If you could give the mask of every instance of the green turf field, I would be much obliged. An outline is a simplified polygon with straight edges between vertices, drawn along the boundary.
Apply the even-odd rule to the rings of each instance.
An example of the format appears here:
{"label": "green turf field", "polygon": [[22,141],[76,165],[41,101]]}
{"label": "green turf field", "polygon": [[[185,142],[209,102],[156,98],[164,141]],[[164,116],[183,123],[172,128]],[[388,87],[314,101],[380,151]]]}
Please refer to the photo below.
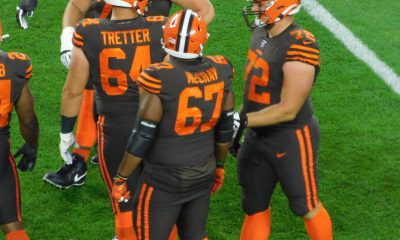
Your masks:
{"label": "green turf field", "polygon": [[[398,164],[400,150],[400,98],[362,62],[356,58],[328,31],[303,12],[296,16],[297,21],[317,37],[321,49],[322,69],[312,94],[315,111],[320,121],[322,134],[319,163],[319,196],[332,218],[335,239],[348,240],[381,239],[400,239],[400,164]],[[1,44],[2,50],[23,52],[29,55],[32,61],[34,74],[31,83],[36,102],[36,109],[40,123],[40,147],[38,161],[34,172],[20,173],[24,224],[32,240],[108,240],[114,236],[114,223],[105,186],[102,181],[97,167],[90,165],[86,185],[68,190],[59,190],[43,182],[42,178],[45,173],[57,169],[62,163],[58,151],[60,93],[67,73],[59,59],[59,36],[61,32],[61,19],[67,0],[41,0],[33,18],[29,22],[30,28],[25,31],[17,28],[14,14],[17,0],[2,0],[0,4],[0,16],[3,23],[3,32],[12,35]],[[400,2],[386,0],[378,1],[349,1],[319,0],[323,5],[371,48],[379,57],[400,75],[400,59],[397,54],[400,47],[400,37],[398,29]],[[243,72],[250,33],[241,16],[241,10],[246,2],[241,0],[212,0],[216,10],[216,17],[209,29],[211,36],[206,48],[206,54],[222,54],[231,59],[236,69],[235,89],[239,107],[241,103],[243,80]],[[238,240],[243,217],[240,205],[240,190],[237,184],[236,161],[229,157],[225,185],[219,193],[213,197],[208,222],[208,235],[211,240]],[[308,239],[301,219],[294,216],[290,211],[285,197],[278,187],[272,202],[272,230],[270,239]],[[22,143],[15,116],[12,122],[12,150],[17,150]]]}

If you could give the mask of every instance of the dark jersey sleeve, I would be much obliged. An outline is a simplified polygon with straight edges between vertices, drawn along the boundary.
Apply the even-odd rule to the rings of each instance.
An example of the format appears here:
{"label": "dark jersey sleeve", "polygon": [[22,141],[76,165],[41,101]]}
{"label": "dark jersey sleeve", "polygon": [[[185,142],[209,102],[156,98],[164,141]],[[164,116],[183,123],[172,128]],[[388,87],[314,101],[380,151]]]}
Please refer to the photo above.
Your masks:
{"label": "dark jersey sleeve", "polygon": [[142,71],[138,79],[138,84],[144,89],[149,92],[157,95],[161,93],[162,87],[162,82],[159,76],[159,72],[157,70],[157,65],[159,64],[152,64]]}
{"label": "dark jersey sleeve", "polygon": [[96,25],[100,24],[100,20],[98,19],[92,19],[88,18],[83,20],[79,23],[78,24],[73,35],[73,42],[74,46],[80,48],[84,48],[85,44],[85,41],[88,41],[90,33],[91,32],[93,27]]}
{"label": "dark jersey sleeve", "polygon": [[298,29],[290,33],[294,38],[286,53],[285,60],[286,62],[291,61],[298,61],[306,63],[314,66],[319,68],[320,62],[320,51],[314,36],[309,32],[305,30]]}
{"label": "dark jersey sleeve", "polygon": [[20,78],[27,80],[29,80],[32,76],[32,65],[30,60],[28,56],[22,53],[13,52],[9,52],[8,55],[9,60],[12,61],[13,67],[14,65],[16,75]]}
{"label": "dark jersey sleeve", "polygon": [[221,55],[216,55],[218,56],[208,56],[206,57],[210,59],[218,66],[219,72],[219,77],[223,77],[222,78],[225,82],[225,91],[228,91],[232,89],[232,82],[234,78],[235,69],[234,68],[232,63],[225,57]]}

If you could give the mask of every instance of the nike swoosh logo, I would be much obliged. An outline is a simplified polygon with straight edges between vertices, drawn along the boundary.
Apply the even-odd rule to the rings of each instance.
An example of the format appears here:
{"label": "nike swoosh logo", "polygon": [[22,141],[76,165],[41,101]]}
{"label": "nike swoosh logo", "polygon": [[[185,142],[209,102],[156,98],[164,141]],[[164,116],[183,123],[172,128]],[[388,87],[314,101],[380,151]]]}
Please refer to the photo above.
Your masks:
{"label": "nike swoosh logo", "polygon": [[74,178],[74,181],[77,182],[81,180],[82,178],[86,176],[87,172],[81,176],[78,175],[80,174],[76,174]]}
{"label": "nike swoosh logo", "polygon": [[286,152],[281,152],[283,153],[276,153],[276,157],[279,158],[281,158],[285,156],[286,154]]}

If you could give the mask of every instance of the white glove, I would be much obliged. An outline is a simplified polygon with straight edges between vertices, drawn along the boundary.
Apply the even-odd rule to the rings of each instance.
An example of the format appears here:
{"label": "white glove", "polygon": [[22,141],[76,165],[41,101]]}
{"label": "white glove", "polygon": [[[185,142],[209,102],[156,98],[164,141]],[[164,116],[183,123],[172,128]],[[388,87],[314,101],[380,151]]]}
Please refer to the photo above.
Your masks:
{"label": "white glove", "polygon": [[65,163],[69,165],[72,164],[72,157],[70,151],[69,153],[69,148],[75,143],[75,139],[73,133],[71,132],[69,133],[65,133],[67,134],[60,133],[60,142],[59,146],[60,154]]}
{"label": "white glove", "polygon": [[234,140],[236,136],[240,127],[240,116],[239,112],[235,112],[233,116],[233,129],[234,131],[233,138]]}
{"label": "white glove", "polygon": [[[16,18],[18,23],[21,28],[26,29],[28,28],[28,26],[27,22],[25,18],[26,12],[25,14],[24,10],[17,6],[16,11]],[[33,11],[32,14],[33,16]]]}
{"label": "white glove", "polygon": [[75,30],[74,27],[68,26],[63,29],[60,39],[61,39],[61,48],[60,52],[61,56],[60,57],[61,61],[66,68],[69,69],[71,58],[71,53],[73,46],[72,42],[73,34]]}

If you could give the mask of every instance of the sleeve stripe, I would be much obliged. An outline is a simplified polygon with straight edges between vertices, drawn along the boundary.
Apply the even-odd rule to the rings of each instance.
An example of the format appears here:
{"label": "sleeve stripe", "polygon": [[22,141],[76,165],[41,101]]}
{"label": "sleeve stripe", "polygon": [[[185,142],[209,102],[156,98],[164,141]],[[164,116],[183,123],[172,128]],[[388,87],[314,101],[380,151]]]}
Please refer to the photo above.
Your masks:
{"label": "sleeve stripe", "polygon": [[32,73],[27,74],[24,78],[26,79],[30,79],[32,75]]}
{"label": "sleeve stripe", "polygon": [[145,72],[143,72],[140,74],[144,77],[149,81],[159,84],[161,84],[161,80],[160,80],[149,75]]}
{"label": "sleeve stripe", "polygon": [[311,64],[311,65],[318,66],[320,65],[319,61],[315,61],[310,59],[299,57],[287,57],[286,60],[289,61],[299,61]]}
{"label": "sleeve stripe", "polygon": [[32,65],[31,65],[26,69],[26,73],[28,73],[32,71]]}
{"label": "sleeve stripe", "polygon": [[79,46],[83,47],[83,42],[77,41],[74,37],[73,42],[73,43]]}
{"label": "sleeve stripe", "polygon": [[155,89],[151,87],[145,86],[147,85],[143,82],[139,82],[140,86],[147,91],[155,94],[159,94],[161,91],[161,89]]}
{"label": "sleeve stripe", "polygon": [[83,36],[79,34],[76,32],[74,32],[73,37],[83,41]]}
{"label": "sleeve stripe", "polygon": [[290,48],[292,48],[299,49],[312,52],[316,53],[320,53],[320,51],[314,48],[304,46],[295,44],[291,45]]}
{"label": "sleeve stripe", "polygon": [[299,55],[304,57],[311,58],[318,60],[319,58],[319,56],[318,55],[310,54],[304,52],[298,51],[288,51],[288,56],[294,56]]}
{"label": "sleeve stripe", "polygon": [[144,78],[142,77],[144,76],[140,76],[138,80],[140,84],[147,86],[145,87],[149,87],[159,90],[161,90],[161,85],[154,84],[148,81]]}

